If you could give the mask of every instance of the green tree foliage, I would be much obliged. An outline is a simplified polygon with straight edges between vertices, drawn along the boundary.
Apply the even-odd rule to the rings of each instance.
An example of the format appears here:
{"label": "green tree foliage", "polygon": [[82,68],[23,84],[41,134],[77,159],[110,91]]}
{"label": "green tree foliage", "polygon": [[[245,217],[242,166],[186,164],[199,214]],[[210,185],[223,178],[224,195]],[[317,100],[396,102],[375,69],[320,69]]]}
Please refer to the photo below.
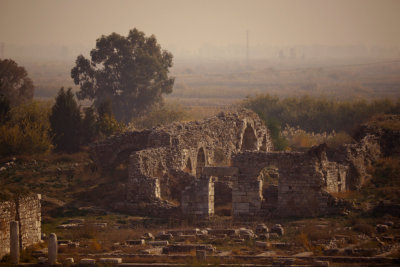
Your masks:
{"label": "green tree foliage", "polygon": [[84,117],[82,121],[82,125],[81,130],[82,128],[81,134],[82,132],[82,145],[86,145],[96,140],[97,137],[99,133],[98,125],[97,123],[98,119],[94,109],[93,107],[88,107],[84,109]]}
{"label": "green tree foliage", "polygon": [[9,100],[4,96],[2,95],[0,95],[0,126],[9,120],[10,113],[10,109],[11,109]]}
{"label": "green tree foliage", "polygon": [[76,58],[76,65],[70,72],[75,84],[80,86],[80,90],[77,94],[79,99],[88,99],[93,100],[96,108],[107,98],[111,99],[113,108],[113,112],[118,120],[128,122],[134,117],[137,117],[142,115],[156,104],[162,102],[162,95],[171,93],[175,79],[168,76],[170,67],[172,67],[172,54],[162,49],[154,36],[146,37],[144,33],[135,29],[129,31],[127,38],[116,33],[106,36],[101,36],[96,42],[96,48],[91,51],[91,58],[90,60],[81,55]]}
{"label": "green tree foliage", "polygon": [[53,137],[53,142],[55,146],[55,151],[61,151],[69,153],[78,152],[80,145],[80,131],[81,121],[80,110],[72,92],[70,87],[66,92],[63,87],[61,88],[56,98],[56,102],[52,108],[52,112],[50,117],[50,121]]}
{"label": "green tree foliage", "polygon": [[112,107],[112,100],[109,98],[105,99],[104,99],[99,105],[97,109],[100,117],[109,116],[113,116]]}
{"label": "green tree foliage", "polygon": [[189,116],[185,110],[180,105],[176,104],[165,104],[158,107],[147,114],[137,119],[133,120],[134,127],[138,129],[148,129],[158,125],[162,125],[169,124],[176,121],[181,121],[188,120]]}
{"label": "green tree foliage", "polygon": [[400,114],[400,100],[396,103],[386,100],[376,100],[369,102],[364,100],[346,101],[339,102],[333,99],[322,97],[303,96],[301,97],[290,97],[281,99],[276,96],[266,94],[248,98],[242,105],[254,111],[265,121],[267,125],[269,120],[277,121],[281,127],[287,124],[294,127],[298,126],[306,131],[319,133],[323,132],[342,131],[351,133],[355,126],[366,121],[374,115],[382,113],[389,113]]}
{"label": "green tree foliage", "polygon": [[0,126],[0,155],[5,156],[27,154],[34,154],[45,153],[51,150],[53,146],[52,147],[51,139],[49,135],[50,129],[49,119],[50,111],[50,105],[46,103],[34,101],[15,107],[13,107],[10,112],[9,119],[7,122]]}
{"label": "green tree foliage", "polygon": [[0,94],[7,98],[10,102],[10,106],[15,106],[28,101],[32,100],[34,93],[34,86],[32,80],[28,76],[27,72],[24,67],[20,67],[16,62],[10,59],[0,60]]}
{"label": "green tree foliage", "polygon": [[97,125],[99,132],[100,136],[98,138],[103,139],[112,135],[115,134],[121,133],[125,131],[125,124],[121,122],[118,122],[113,115],[109,115],[107,114],[98,117]]}
{"label": "green tree foliage", "polygon": [[277,120],[273,118],[266,120],[266,125],[270,132],[271,137],[274,147],[275,150],[284,150],[286,149],[288,145],[288,140],[287,142],[286,138],[281,135],[281,126]]}
{"label": "green tree foliage", "polygon": [[112,105],[112,100],[109,98],[104,99],[99,105],[97,109],[98,111],[97,128],[99,136],[97,136],[101,139],[108,137],[114,134],[120,133],[124,131],[126,127],[124,123],[123,122],[119,122],[115,119],[112,109],[113,111]]}

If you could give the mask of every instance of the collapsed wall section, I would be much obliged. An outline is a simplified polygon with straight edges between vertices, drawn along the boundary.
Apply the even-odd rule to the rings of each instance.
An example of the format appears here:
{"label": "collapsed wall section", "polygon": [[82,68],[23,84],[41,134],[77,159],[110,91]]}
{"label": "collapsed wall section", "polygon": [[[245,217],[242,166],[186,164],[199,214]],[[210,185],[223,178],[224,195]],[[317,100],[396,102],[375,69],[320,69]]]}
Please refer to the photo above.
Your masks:
{"label": "collapsed wall section", "polygon": [[18,221],[19,223],[20,247],[23,249],[29,246],[40,242],[41,238],[41,207],[40,203],[41,195],[33,195],[31,196],[22,197],[15,200],[0,202],[0,258],[10,252],[10,221]]}
{"label": "collapsed wall section", "polygon": [[148,130],[139,132],[138,131],[130,132],[126,132],[122,134],[111,137],[99,142],[94,143],[90,147],[90,152],[91,156],[98,167],[103,170],[111,168],[119,162],[128,159],[130,154],[134,151],[136,151],[159,144],[149,144],[148,140],[150,135],[151,131]]}
{"label": "collapsed wall section", "polygon": [[347,167],[335,162],[329,162],[324,151],[317,148],[307,153],[297,152],[245,152],[237,154],[233,159],[233,166],[237,167],[239,171],[233,192],[233,214],[238,217],[246,215],[251,216],[259,215],[263,212],[261,208],[264,201],[261,189],[262,187],[262,182],[259,175],[263,168],[272,166],[278,169],[279,175],[276,212],[278,216],[286,217],[295,216],[316,216],[325,214],[330,212],[329,207],[329,193],[341,191],[340,186],[346,183]]}
{"label": "collapsed wall section", "polygon": [[370,176],[367,171],[367,166],[369,166],[375,161],[382,155],[381,150],[381,146],[379,143],[379,138],[373,135],[367,135],[358,142],[354,144],[348,144],[332,149],[327,149],[327,156],[331,162],[332,161],[348,166],[348,177],[346,181],[346,188],[350,190],[359,190],[361,187]]}

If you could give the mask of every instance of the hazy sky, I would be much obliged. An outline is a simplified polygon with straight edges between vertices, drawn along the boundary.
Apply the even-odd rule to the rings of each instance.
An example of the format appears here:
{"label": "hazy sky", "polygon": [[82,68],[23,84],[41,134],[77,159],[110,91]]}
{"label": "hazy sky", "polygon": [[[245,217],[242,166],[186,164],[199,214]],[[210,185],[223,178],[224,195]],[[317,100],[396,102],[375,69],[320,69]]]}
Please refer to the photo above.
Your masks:
{"label": "hazy sky", "polygon": [[0,42],[18,44],[81,44],[93,47],[99,35],[115,32],[125,35],[134,27],[148,34],[155,34],[161,44],[194,50],[205,44],[220,46],[232,44],[245,45],[246,30],[250,30],[250,44],[255,45],[265,45],[280,46],[321,44],[322,45],[339,45],[356,44],[388,46],[400,46],[400,0],[295,0],[291,1],[281,0],[275,1],[237,0],[188,0],[184,1],[174,0],[114,0],[110,1],[96,0],[67,0],[63,1],[53,0],[0,0]]}

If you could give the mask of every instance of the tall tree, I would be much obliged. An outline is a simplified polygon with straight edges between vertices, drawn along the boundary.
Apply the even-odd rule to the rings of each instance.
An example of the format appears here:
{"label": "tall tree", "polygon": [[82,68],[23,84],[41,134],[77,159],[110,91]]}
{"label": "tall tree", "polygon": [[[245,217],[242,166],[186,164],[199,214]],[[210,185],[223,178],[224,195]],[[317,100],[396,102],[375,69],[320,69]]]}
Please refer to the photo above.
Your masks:
{"label": "tall tree", "polygon": [[144,33],[135,29],[129,31],[127,38],[116,33],[105,36],[101,36],[96,42],[96,48],[91,51],[91,60],[87,59],[81,55],[76,58],[76,65],[70,72],[75,84],[80,86],[80,91],[76,94],[79,99],[88,99],[93,100],[96,108],[107,98],[111,99],[112,103],[113,112],[117,119],[128,122],[134,117],[140,116],[148,110],[154,105],[162,102],[162,95],[171,93],[174,82],[174,78],[169,77],[169,68],[172,67],[172,54],[162,49],[153,35],[146,37]]}
{"label": "tall tree", "polygon": [[84,113],[85,115],[83,120],[82,121],[82,144],[85,145],[89,144],[95,140],[99,133],[97,122],[97,117],[95,113],[95,111],[93,107],[88,107],[84,109]]}
{"label": "tall tree", "polygon": [[0,125],[8,121],[9,117],[10,109],[11,109],[10,105],[10,101],[4,96],[0,94]]}
{"label": "tall tree", "polygon": [[50,117],[50,121],[53,137],[53,142],[55,146],[55,151],[61,151],[69,153],[78,152],[80,145],[80,131],[81,121],[80,110],[72,92],[70,87],[66,92],[62,86],[56,98],[56,102],[52,108],[52,113]]}
{"label": "tall tree", "polygon": [[0,94],[6,97],[10,102],[10,106],[15,106],[28,101],[32,100],[34,93],[34,86],[32,80],[28,76],[27,72],[24,67],[20,67],[16,62],[10,59],[0,60]]}

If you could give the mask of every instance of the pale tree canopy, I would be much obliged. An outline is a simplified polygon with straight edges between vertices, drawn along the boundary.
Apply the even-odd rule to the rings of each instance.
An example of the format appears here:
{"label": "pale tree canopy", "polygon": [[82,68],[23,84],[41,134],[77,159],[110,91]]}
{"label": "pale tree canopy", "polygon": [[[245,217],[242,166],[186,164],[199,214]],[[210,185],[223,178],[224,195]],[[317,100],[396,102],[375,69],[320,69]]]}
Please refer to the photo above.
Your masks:
{"label": "pale tree canopy", "polygon": [[172,67],[172,54],[162,49],[153,35],[148,37],[142,32],[135,28],[129,32],[127,37],[114,33],[107,36],[101,36],[96,43],[96,48],[91,51],[91,59],[90,60],[81,55],[76,58],[76,65],[71,71],[71,76],[74,80],[75,84],[80,86],[80,91],[76,93],[79,100],[86,99],[93,100],[96,108],[104,101],[111,100],[113,113],[118,120],[128,122],[133,118],[141,115],[163,100],[163,94],[168,94],[172,92],[174,82],[174,78],[169,76],[169,68]]}

